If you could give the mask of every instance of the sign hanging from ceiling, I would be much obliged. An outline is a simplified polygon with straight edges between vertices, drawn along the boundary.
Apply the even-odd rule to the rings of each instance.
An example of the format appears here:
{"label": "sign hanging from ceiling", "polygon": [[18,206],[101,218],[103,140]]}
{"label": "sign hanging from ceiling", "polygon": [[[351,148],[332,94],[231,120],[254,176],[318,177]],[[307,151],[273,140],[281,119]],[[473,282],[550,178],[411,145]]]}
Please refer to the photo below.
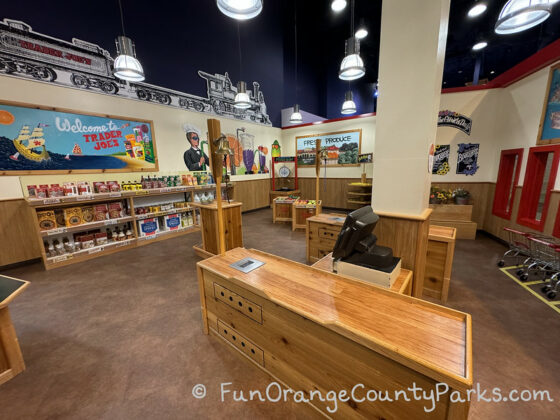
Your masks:
{"label": "sign hanging from ceiling", "polygon": [[455,128],[470,136],[472,124],[472,120],[466,116],[453,111],[448,110],[444,110],[439,112],[438,117],[438,126],[445,126]]}

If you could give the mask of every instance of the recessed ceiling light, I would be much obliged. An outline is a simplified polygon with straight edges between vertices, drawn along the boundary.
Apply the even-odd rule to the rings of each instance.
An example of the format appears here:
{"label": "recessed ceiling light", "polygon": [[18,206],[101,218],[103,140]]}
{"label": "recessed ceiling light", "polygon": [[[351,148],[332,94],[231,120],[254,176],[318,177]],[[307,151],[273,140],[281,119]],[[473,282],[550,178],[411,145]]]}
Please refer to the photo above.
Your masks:
{"label": "recessed ceiling light", "polygon": [[460,74],[464,71],[461,70],[459,70],[458,73]]}
{"label": "recessed ceiling light", "polygon": [[443,83],[444,85],[448,83],[446,82],[445,80]]}
{"label": "recessed ceiling light", "polygon": [[357,39],[361,39],[365,38],[368,34],[368,32],[366,28],[365,27],[361,27],[356,31],[355,36]]}
{"label": "recessed ceiling light", "polygon": [[483,49],[487,46],[487,42],[483,41],[475,44],[472,48],[472,50],[479,50]]}
{"label": "recessed ceiling light", "polygon": [[489,72],[491,73],[489,74],[493,74],[496,72],[493,70]]}
{"label": "recessed ceiling light", "polygon": [[333,11],[338,12],[342,11],[347,5],[347,1],[345,0],[333,0],[331,4],[331,7]]}
{"label": "recessed ceiling light", "polygon": [[476,3],[468,12],[468,16],[472,18],[480,15],[486,11],[488,6],[484,3]]}

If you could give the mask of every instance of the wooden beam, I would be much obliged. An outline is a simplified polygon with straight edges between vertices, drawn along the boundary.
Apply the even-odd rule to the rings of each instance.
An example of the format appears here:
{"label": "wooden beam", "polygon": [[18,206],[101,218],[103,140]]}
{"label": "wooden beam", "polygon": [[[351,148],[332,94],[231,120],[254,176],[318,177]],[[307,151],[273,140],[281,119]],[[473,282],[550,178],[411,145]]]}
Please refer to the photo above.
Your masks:
{"label": "wooden beam", "polygon": [[207,119],[208,129],[208,134],[209,136],[208,141],[210,153],[210,158],[212,173],[214,177],[216,185],[216,195],[217,213],[218,233],[219,239],[218,244],[219,254],[225,254],[225,236],[223,222],[222,197],[221,192],[221,188],[223,169],[223,156],[215,154],[216,148],[215,141],[221,137],[221,130],[220,121],[216,119]]}

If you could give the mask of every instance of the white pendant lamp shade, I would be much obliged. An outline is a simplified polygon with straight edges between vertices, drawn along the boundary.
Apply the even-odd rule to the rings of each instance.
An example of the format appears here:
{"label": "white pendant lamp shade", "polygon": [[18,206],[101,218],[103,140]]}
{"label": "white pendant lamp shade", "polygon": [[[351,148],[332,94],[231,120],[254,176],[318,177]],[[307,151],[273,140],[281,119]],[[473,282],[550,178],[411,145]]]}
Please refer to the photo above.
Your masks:
{"label": "white pendant lamp shade", "polygon": [[263,0],[217,0],[217,6],[220,11],[227,16],[237,20],[246,20],[251,19],[260,14],[263,8]]}
{"label": "white pendant lamp shade", "polygon": [[359,54],[359,40],[354,37],[350,37],[346,42],[346,53],[339,70],[339,78],[346,81],[359,79],[365,75],[365,69],[363,61]]}
{"label": "white pendant lamp shade", "polygon": [[119,78],[124,80],[137,82],[145,80],[145,77],[143,69],[140,63],[136,58],[134,44],[130,38],[123,36],[118,36],[116,41],[117,47],[117,53],[118,55],[114,62],[114,75]]}
{"label": "white pendant lamp shade", "polygon": [[336,12],[340,12],[341,11],[346,7],[347,3],[347,1],[345,0],[333,0],[331,4],[331,9]]}
{"label": "white pendant lamp shade", "polygon": [[300,112],[300,109],[298,104],[295,104],[293,108],[293,111],[290,117],[290,123],[301,123],[303,120],[302,116]]}
{"label": "white pendant lamp shade", "polygon": [[502,9],[495,26],[495,32],[499,34],[510,34],[520,32],[540,24],[550,16],[552,7],[554,1],[548,0],[508,0]]}
{"label": "white pendant lamp shade", "polygon": [[234,107],[240,109],[247,109],[251,107],[250,99],[246,91],[246,83],[243,81],[239,81],[237,85],[237,93],[234,100]]}
{"label": "white pendant lamp shade", "polygon": [[356,112],[356,105],[354,101],[353,100],[353,95],[351,91],[347,91],[345,96],[345,100],[342,106],[342,108],[341,113],[346,115],[347,114],[352,114]]}

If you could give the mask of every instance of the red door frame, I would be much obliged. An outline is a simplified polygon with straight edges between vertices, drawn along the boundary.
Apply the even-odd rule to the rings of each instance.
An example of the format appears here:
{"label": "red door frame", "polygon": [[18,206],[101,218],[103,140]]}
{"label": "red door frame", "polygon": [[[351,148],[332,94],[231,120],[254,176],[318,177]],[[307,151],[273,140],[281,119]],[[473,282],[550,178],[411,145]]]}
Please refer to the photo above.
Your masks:
{"label": "red door frame", "polygon": [[[502,150],[500,158],[498,175],[497,178],[493,204],[492,213],[497,216],[510,221],[516,190],[518,184],[524,151],[523,147],[515,149]],[[514,168],[515,160],[504,160],[511,156],[517,156],[517,164]],[[508,204],[508,194],[512,187],[511,182],[513,183],[512,193]],[[509,211],[506,210],[509,203]],[[515,168],[515,174],[512,172]]]}
{"label": "red door frame", "polygon": [[[517,219],[518,224],[543,232],[549,205],[551,192],[554,188],[560,156],[560,145],[530,147],[520,203]],[[548,182],[546,195],[542,212],[542,216],[540,221],[535,220],[540,191],[546,165],[546,159],[549,152],[554,153],[552,163],[550,175]],[[533,182],[536,180],[540,180],[540,182]]]}

